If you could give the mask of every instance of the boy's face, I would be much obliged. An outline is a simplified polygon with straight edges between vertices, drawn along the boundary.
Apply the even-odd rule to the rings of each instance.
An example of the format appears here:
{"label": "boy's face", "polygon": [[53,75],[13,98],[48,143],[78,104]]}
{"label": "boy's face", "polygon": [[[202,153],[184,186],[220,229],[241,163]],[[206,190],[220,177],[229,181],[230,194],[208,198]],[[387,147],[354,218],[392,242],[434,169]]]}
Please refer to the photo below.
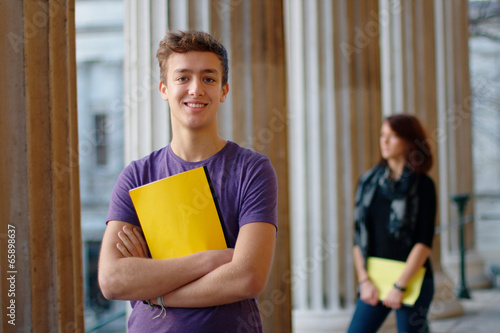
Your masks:
{"label": "boy's face", "polygon": [[222,66],[220,60],[214,53],[208,52],[191,51],[186,53],[174,53],[168,58],[167,75],[167,83],[160,82],[159,88],[163,99],[169,102],[171,112],[172,126],[180,126],[194,130],[203,129],[212,126],[216,129],[216,118],[218,109],[220,103],[225,101],[228,91],[228,84],[222,85]]}

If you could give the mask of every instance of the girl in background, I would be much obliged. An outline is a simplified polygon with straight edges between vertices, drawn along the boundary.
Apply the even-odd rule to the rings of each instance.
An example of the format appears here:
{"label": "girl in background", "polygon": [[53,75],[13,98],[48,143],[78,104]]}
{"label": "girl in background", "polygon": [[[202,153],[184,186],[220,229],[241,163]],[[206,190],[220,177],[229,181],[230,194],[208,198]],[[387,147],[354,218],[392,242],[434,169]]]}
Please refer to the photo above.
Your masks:
{"label": "girl in background", "polygon": [[[355,221],[354,262],[359,284],[359,297],[348,333],[363,333],[376,332],[384,322],[388,314],[394,309],[396,313],[398,332],[428,332],[427,315],[434,292],[433,274],[429,258],[434,234],[436,210],[436,196],[434,183],[427,173],[432,165],[432,156],[424,129],[415,116],[400,114],[391,116],[385,119],[381,129],[380,142],[381,158],[379,163],[360,178],[356,192],[354,217]],[[405,262],[404,269],[400,275],[393,283],[393,287],[385,299],[380,302],[378,290],[369,278],[366,266],[367,257],[377,257]],[[412,307],[401,303],[408,283],[421,267],[426,268],[424,280],[417,300]]]}

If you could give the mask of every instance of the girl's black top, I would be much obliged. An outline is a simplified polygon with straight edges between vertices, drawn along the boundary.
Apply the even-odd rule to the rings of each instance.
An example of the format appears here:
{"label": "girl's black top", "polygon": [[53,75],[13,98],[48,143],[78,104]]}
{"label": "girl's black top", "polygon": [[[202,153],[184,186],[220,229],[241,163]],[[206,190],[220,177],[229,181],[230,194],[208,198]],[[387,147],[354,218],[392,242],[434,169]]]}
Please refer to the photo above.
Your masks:
{"label": "girl's black top", "polygon": [[[368,235],[368,256],[371,256],[396,260],[406,261],[412,248],[405,246],[401,241],[394,238],[388,231],[388,225],[391,208],[391,200],[384,196],[378,185],[367,213],[366,220]],[[431,178],[426,175],[421,175],[418,188],[419,204],[416,225],[412,244],[421,243],[431,248],[434,236],[436,209],[436,195],[434,183]],[[426,269],[425,277],[433,278],[430,261],[428,258],[424,265]]]}

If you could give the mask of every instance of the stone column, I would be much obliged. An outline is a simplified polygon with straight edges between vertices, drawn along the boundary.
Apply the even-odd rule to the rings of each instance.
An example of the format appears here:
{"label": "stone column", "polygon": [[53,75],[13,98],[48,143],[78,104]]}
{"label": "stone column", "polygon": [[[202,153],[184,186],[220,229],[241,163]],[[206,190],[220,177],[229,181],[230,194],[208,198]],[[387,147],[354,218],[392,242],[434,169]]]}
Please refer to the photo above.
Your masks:
{"label": "stone column", "polygon": [[[429,2],[390,0],[381,0],[381,44],[383,100],[383,112],[385,116],[396,113],[407,113],[416,115],[422,122],[428,133],[434,164],[429,174],[434,180],[438,193],[442,193],[440,178],[447,175],[438,165],[440,152],[435,135],[438,128],[437,97],[438,91],[442,91],[442,87],[438,86],[436,70],[440,70],[435,66],[441,59],[437,58],[436,42],[438,45],[441,37],[435,33],[434,21],[438,27],[442,24],[439,17],[434,17],[434,4]],[[434,239],[432,257],[432,262],[434,270],[436,291],[431,314],[432,318],[443,318],[462,314],[463,310],[454,293],[453,284],[450,278],[441,268],[441,240],[439,231]],[[439,207],[447,207],[448,201],[443,201],[440,195]],[[438,230],[444,230],[439,227],[440,219],[438,218]]]}
{"label": "stone column", "polygon": [[[446,112],[446,98],[457,93],[464,97],[464,86],[468,84],[466,49],[456,49],[456,45],[466,45],[466,31],[456,32],[458,23],[463,31],[467,25],[463,19],[467,14],[466,1],[454,3],[438,0],[431,2],[384,0],[378,2],[362,1],[309,2],[298,0],[288,0],[286,4],[288,43],[290,177],[293,275],[292,286],[294,298],[294,330],[300,332],[345,331],[354,303],[354,278],[350,248],[352,244],[352,197],[357,177],[378,160],[378,137],[382,116],[400,112],[415,114],[422,120],[429,133],[435,164],[430,173],[436,183],[439,197],[439,219],[445,226],[440,226],[441,235],[435,238],[433,256],[437,290],[431,317],[444,317],[461,314],[463,310],[454,293],[452,280],[441,270],[441,258],[443,237],[448,237],[450,174],[460,173],[461,179],[451,176],[454,182],[471,185],[470,153],[459,152],[460,160],[450,165],[450,157],[456,158],[456,146],[470,147],[470,140],[455,141],[460,130],[467,139],[467,128],[447,130],[447,144],[443,144],[436,136],[443,124],[443,116]],[[447,81],[457,64],[461,69],[459,78]],[[455,66],[444,67],[450,61]]]}
{"label": "stone column", "polygon": [[378,139],[381,122],[379,35],[377,1],[331,1],[317,2],[301,0],[285,1],[286,6],[288,55],[287,68],[289,99],[289,149],[291,226],[292,244],[292,263],[293,324],[294,332],[345,332],[349,324],[356,299],[356,281],[352,259],[353,231],[352,212],[355,186],[360,175],[378,161]]}
{"label": "stone column", "polygon": [[160,42],[163,38],[167,29],[168,18],[167,11],[167,0],[147,1],[141,1],[127,0],[125,4],[125,17],[124,32],[125,38],[124,77],[124,84],[125,158],[125,164],[145,156],[153,151],[165,146],[170,140],[170,129],[168,104],[163,101],[159,92],[160,71],[156,56],[156,52]]}
{"label": "stone column", "polygon": [[[471,98],[469,69],[468,28],[468,5],[466,0],[452,1],[436,0],[434,4],[435,10],[435,15],[437,74],[437,94],[438,126],[431,136],[438,145],[438,158],[440,178],[439,188],[441,232],[441,251],[443,267],[457,286],[459,281],[460,271],[460,262],[459,233],[457,208],[450,200],[450,196],[459,193],[473,193],[472,153],[471,134]],[[470,223],[465,226],[466,246],[466,278],[469,288],[488,286],[489,282],[483,270],[484,262],[475,250],[474,239],[474,224]],[[472,198],[466,208],[466,214],[472,216],[474,204]]]}
{"label": "stone column", "polygon": [[138,1],[126,0],[126,17],[129,24],[124,33],[128,43],[125,56],[126,78],[125,110],[126,118],[126,161],[143,156],[153,150],[166,145],[170,139],[168,105],[161,100],[158,90],[159,74],[155,52],[167,29],[197,29],[209,32],[222,42],[228,51],[230,68],[229,79],[230,88],[228,97],[219,110],[219,130],[222,137],[270,156],[278,176],[279,190],[278,212],[279,216],[279,229],[275,257],[267,288],[259,298],[265,332],[291,332],[291,305],[290,284],[287,273],[290,269],[288,206],[288,185],[285,55],[282,0],[269,1],[261,0],[254,1],[232,0],[215,1],[195,0],[186,1],[162,0]]}
{"label": "stone column", "polygon": [[2,112],[0,126],[3,161],[0,165],[1,212],[3,217],[0,225],[1,267],[1,332],[84,332],[80,219],[79,182],[76,101],[76,74],[74,16],[74,1],[11,1],[3,3],[0,15],[0,35],[4,37],[0,49],[1,70],[0,75],[0,103]]}

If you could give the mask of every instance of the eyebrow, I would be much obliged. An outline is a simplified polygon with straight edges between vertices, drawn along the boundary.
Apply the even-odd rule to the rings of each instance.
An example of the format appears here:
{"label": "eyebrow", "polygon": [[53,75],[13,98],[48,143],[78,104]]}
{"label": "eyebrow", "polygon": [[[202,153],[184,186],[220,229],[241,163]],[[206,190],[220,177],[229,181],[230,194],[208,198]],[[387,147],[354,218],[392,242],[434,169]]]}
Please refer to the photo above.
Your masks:
{"label": "eyebrow", "polygon": [[[182,68],[172,71],[175,73],[193,73],[194,71],[190,69],[187,69]],[[219,73],[216,69],[206,68],[208,69],[204,69],[200,72],[204,73],[217,74]]]}

